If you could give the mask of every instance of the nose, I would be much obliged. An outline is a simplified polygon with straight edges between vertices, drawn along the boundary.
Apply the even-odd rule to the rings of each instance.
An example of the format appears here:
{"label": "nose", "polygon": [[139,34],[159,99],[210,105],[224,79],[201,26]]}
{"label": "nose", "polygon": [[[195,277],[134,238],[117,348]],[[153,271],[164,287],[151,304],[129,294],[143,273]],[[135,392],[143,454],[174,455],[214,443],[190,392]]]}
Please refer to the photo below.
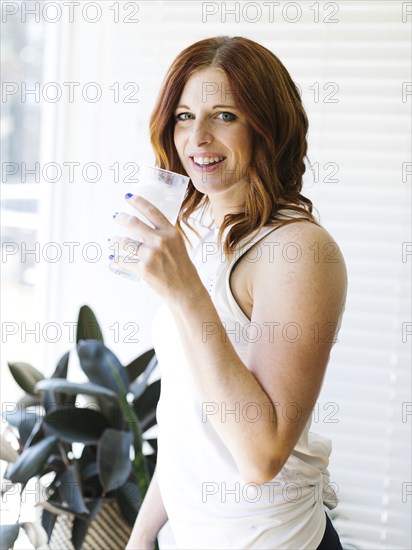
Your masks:
{"label": "nose", "polygon": [[212,132],[211,134],[210,127],[206,121],[199,118],[194,120],[191,131],[190,139],[193,145],[197,147],[201,145],[206,143],[210,143],[213,139]]}

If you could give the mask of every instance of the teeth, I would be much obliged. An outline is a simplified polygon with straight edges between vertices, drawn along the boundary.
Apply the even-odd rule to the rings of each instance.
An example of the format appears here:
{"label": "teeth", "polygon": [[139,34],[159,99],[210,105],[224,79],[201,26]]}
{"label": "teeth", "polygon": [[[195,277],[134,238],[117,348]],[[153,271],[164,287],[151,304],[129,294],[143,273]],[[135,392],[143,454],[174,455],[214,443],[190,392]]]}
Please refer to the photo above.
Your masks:
{"label": "teeth", "polygon": [[193,157],[195,163],[202,165],[206,165],[211,163],[218,162],[222,160],[224,160],[225,157]]}

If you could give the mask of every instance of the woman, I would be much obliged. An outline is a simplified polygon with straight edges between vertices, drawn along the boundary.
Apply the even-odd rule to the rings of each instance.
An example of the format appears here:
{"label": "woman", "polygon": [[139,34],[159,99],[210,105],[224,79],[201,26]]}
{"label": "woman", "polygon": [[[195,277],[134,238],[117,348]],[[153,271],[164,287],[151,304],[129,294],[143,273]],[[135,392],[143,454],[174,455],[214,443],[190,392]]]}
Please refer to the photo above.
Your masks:
{"label": "woman", "polygon": [[340,549],[340,541],[323,507],[335,508],[337,501],[327,470],[331,441],[309,431],[311,414],[321,389],[331,349],[335,340],[345,301],[347,280],[344,260],[332,236],[314,219],[311,202],[301,194],[308,123],[298,90],[284,66],[268,49],[246,38],[221,36],[200,41],[181,51],[166,75],[149,125],[157,166],[191,176],[191,182],[175,228],[155,207],[141,197],[131,196],[127,200],[153,223],[155,230],[133,217],[120,213],[116,219],[139,243],[136,264],[122,265],[121,257],[114,260],[118,268],[133,268],[164,300],[153,326],[154,344],[162,375],[162,388],[157,413],[159,427],[157,468],[137,519],[127,549],[153,548],[159,530],[169,518],[177,548],[238,549]]}

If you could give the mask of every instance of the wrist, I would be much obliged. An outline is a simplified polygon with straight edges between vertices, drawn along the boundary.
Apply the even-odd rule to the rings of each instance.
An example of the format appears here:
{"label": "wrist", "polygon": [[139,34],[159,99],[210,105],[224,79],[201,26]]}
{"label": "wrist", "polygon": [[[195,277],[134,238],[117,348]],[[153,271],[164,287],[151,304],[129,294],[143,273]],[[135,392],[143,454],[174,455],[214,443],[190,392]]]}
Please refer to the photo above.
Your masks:
{"label": "wrist", "polygon": [[169,294],[166,300],[170,309],[176,311],[180,311],[188,314],[193,310],[199,311],[199,307],[201,307],[201,303],[210,299],[209,295],[200,278],[197,278],[186,285],[182,291],[177,294]]}

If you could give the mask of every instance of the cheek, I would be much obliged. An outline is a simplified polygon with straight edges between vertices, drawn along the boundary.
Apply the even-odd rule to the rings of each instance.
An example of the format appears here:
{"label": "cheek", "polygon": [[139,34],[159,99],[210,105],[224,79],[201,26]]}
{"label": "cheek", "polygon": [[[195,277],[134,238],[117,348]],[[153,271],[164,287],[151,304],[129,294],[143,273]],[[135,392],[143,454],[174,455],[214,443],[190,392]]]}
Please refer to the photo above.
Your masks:
{"label": "cheek", "polygon": [[244,148],[245,146],[246,155],[249,160],[252,158],[253,152],[253,148],[252,141],[253,143],[252,134],[250,131],[248,131],[245,136],[245,141]]}
{"label": "cheek", "polygon": [[184,134],[181,130],[177,129],[175,129],[174,134],[174,143],[176,148],[178,152],[183,154],[184,142],[185,144]]}
{"label": "cheek", "polygon": [[237,150],[237,155],[244,161],[250,158],[252,153],[252,139],[250,131],[246,128],[240,125],[236,130],[231,137],[231,141],[233,145],[235,150]]}
{"label": "cheek", "polygon": [[251,140],[249,135],[245,135],[244,137],[243,135],[241,140],[239,140],[239,145],[240,155],[242,159],[244,162],[248,162],[251,158],[252,154],[252,147]]}

